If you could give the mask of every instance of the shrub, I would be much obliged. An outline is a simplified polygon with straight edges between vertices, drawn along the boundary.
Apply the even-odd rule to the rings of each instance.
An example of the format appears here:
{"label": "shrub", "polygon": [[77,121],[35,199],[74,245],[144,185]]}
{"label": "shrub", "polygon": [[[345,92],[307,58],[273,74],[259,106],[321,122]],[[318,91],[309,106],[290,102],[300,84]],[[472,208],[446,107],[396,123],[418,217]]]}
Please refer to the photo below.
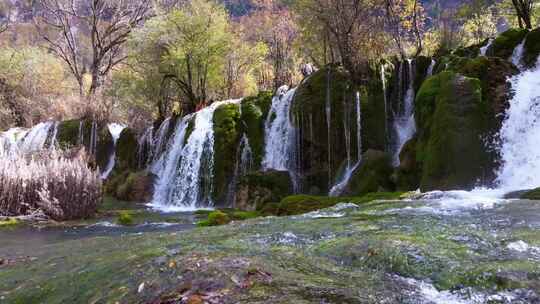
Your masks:
{"label": "shrub", "polygon": [[134,220],[132,214],[127,211],[121,211],[118,216],[118,221],[117,219],[118,224],[126,226],[129,226],[134,224]]}
{"label": "shrub", "polygon": [[85,160],[84,151],[68,157],[68,153],[60,151],[44,151],[37,153],[24,155],[16,153],[0,158],[0,215],[10,216],[29,215],[40,213],[54,220],[68,220],[91,217],[95,213],[98,205],[102,199],[102,185],[99,173],[91,170]]}

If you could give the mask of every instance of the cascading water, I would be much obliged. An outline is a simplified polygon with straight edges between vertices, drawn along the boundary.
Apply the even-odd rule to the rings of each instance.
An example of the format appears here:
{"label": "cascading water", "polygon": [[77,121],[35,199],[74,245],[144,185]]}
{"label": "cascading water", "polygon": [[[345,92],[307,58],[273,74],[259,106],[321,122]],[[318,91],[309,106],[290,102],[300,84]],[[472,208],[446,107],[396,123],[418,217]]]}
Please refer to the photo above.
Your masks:
{"label": "cascading water", "polygon": [[330,81],[331,77],[330,69],[328,69],[326,77],[326,92],[325,111],[327,127],[327,148],[328,174],[329,190],[331,187],[331,183],[333,174],[332,173],[332,155],[331,138],[332,140],[331,131],[331,115],[332,111],[331,104],[331,94],[330,89],[331,89],[330,85],[331,85]]}
{"label": "cascading water", "polygon": [[92,121],[91,128],[90,141],[89,150],[90,154],[95,155],[96,155],[97,151],[97,123],[94,121]]}
{"label": "cascading water", "polygon": [[502,165],[498,173],[497,182],[499,187],[509,191],[535,188],[540,186],[540,149],[537,148],[540,146],[540,63],[537,63],[536,67],[525,71],[511,78],[510,81],[515,95],[512,99],[500,132],[500,156],[502,161]]}
{"label": "cascading water", "polygon": [[357,162],[352,166],[350,160],[348,160],[347,168],[346,168],[344,173],[340,180],[330,189],[329,194],[331,196],[339,196],[343,191],[348,184],[351,177],[355,170],[360,166],[362,159],[362,137],[361,116],[361,112],[360,93],[356,92],[355,98],[356,104],[356,119],[357,141]]}
{"label": "cascading water", "polygon": [[[230,100],[228,101],[216,102],[194,114],[186,116],[180,121],[170,142],[168,150],[164,154],[163,166],[155,173],[158,177],[155,187],[154,195],[151,205],[158,208],[168,210],[191,210],[208,207],[212,207],[213,203],[211,197],[213,173],[214,153],[213,149],[214,145],[213,114],[220,105],[240,102],[240,100]],[[187,129],[193,119],[193,128],[189,137],[185,140]]]}
{"label": "cascading water", "polygon": [[263,170],[269,170],[292,171],[292,166],[294,151],[294,137],[295,133],[293,125],[290,118],[290,111],[293,99],[296,89],[292,89],[273,97],[271,107],[265,125],[265,152],[262,164]]}
{"label": "cascading water", "polygon": [[413,137],[416,130],[416,124],[414,114],[414,101],[415,97],[414,84],[414,67],[411,59],[407,59],[408,67],[408,80],[407,78],[408,87],[403,100],[403,107],[400,107],[398,114],[394,121],[394,128],[396,136],[394,143],[393,162],[395,166],[399,166],[400,162],[399,155],[406,142]]}
{"label": "cascading water", "polygon": [[492,44],[494,40],[495,39],[491,38],[487,41],[489,42],[484,46],[480,48],[480,55],[482,56],[486,56],[487,51]]}
{"label": "cascading water", "polygon": [[42,150],[45,146],[47,142],[54,143],[55,139],[50,137],[55,135],[54,127],[57,125],[56,122],[51,121],[49,122],[43,122],[38,124],[31,129],[29,131],[24,137],[17,142],[17,149],[24,153],[28,152],[32,152]]}
{"label": "cascading water", "polygon": [[108,125],[108,129],[113,139],[113,146],[114,148],[112,153],[109,158],[106,168],[102,171],[101,177],[102,179],[106,179],[110,174],[114,168],[116,159],[116,150],[117,142],[119,138],[121,133],[125,128],[125,126],[120,124],[114,123],[112,123]]}
{"label": "cascading water", "polygon": [[387,150],[388,148],[389,139],[388,126],[388,102],[387,97],[386,76],[386,68],[384,64],[382,64],[381,67],[381,80],[383,92],[384,108],[384,116],[385,122],[384,120],[385,134],[385,143]]}
{"label": "cascading water", "polygon": [[8,130],[0,133],[0,156],[5,156],[16,152],[18,144],[21,140],[21,139],[25,137],[29,131],[29,130],[21,128],[12,128]]}
{"label": "cascading water", "polygon": [[433,75],[434,68],[436,64],[436,63],[435,59],[431,59],[431,61],[430,65],[427,70],[427,74],[426,72],[427,77],[429,77]]}
{"label": "cascading water", "polygon": [[234,206],[236,199],[236,191],[238,183],[239,177],[244,176],[253,168],[252,150],[247,136],[244,134],[241,139],[238,146],[237,151],[234,173],[230,183],[229,183],[227,196],[226,200],[229,206]]}
{"label": "cascading water", "polygon": [[510,60],[521,72],[524,68],[524,67],[522,63],[522,59],[524,51],[524,46],[526,42],[526,36],[521,43],[517,45],[513,52],[512,57],[511,55]]}

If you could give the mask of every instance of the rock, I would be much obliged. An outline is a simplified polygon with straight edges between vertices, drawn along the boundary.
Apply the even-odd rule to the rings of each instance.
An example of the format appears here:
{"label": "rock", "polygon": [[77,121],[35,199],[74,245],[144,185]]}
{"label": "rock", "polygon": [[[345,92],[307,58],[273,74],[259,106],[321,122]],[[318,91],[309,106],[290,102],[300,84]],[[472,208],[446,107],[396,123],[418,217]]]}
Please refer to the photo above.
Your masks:
{"label": "rock", "polygon": [[258,172],[249,174],[241,178],[236,194],[236,199],[233,207],[240,210],[250,211],[261,208],[268,203],[273,202],[278,202],[283,198],[293,193],[293,188],[291,179],[289,173],[285,171],[272,171]]}
{"label": "rock", "polygon": [[493,42],[486,52],[486,55],[492,57],[499,57],[505,59],[505,60],[511,57],[516,46],[520,44],[527,34],[529,30],[523,29],[512,28],[500,34]]}
{"label": "rock", "polygon": [[239,105],[235,104],[225,104],[215,110],[213,119],[214,135],[214,157],[212,197],[216,206],[225,206],[226,202],[226,198],[229,188],[229,183],[235,173],[235,168],[238,148],[241,134],[240,111]]}
{"label": "rock", "polygon": [[[291,111],[291,117],[300,137],[297,141],[299,156],[298,173],[304,177],[300,188],[315,186],[326,193],[329,189],[330,183],[334,179],[342,160],[347,158],[347,154],[345,134],[351,134],[351,155],[358,155],[356,149],[357,145],[356,114],[356,103],[355,96],[357,90],[349,79],[349,74],[341,67],[330,65],[317,71],[307,78],[298,86],[293,99]],[[328,122],[326,109],[328,96],[330,119]],[[349,122],[347,129],[344,122]]]}
{"label": "rock", "polygon": [[535,189],[524,191],[521,193],[519,193],[519,198],[523,199],[536,200],[540,200],[540,188],[537,188]]}
{"label": "rock", "polygon": [[126,172],[120,174],[116,174],[107,181],[105,186],[106,192],[112,195],[116,198],[123,201],[146,202],[152,199],[155,176],[152,174],[145,171],[133,172],[126,171]]}
{"label": "rock", "polygon": [[344,196],[359,196],[370,192],[393,191],[394,186],[390,179],[393,169],[391,165],[391,159],[389,155],[384,152],[375,150],[369,150],[362,155],[362,162],[357,170],[353,174],[348,184],[343,193]]}
{"label": "rock", "polygon": [[480,179],[492,173],[494,164],[492,155],[485,148],[482,136],[488,135],[493,117],[488,101],[482,99],[482,88],[480,80],[464,76],[450,71],[446,71],[428,79],[422,86],[416,99],[416,108],[415,112],[418,128],[418,138],[416,158],[421,164],[422,170],[420,186],[422,191],[460,189],[472,189]]}
{"label": "rock", "polygon": [[203,298],[199,295],[192,295],[187,299],[186,303],[189,304],[203,304],[204,302]]}
{"label": "rock", "polygon": [[253,169],[255,170],[260,168],[264,155],[264,133],[265,123],[272,101],[272,92],[261,92],[256,96],[248,97],[243,99],[241,105],[241,123],[242,131],[246,134],[252,151],[253,165]]}
{"label": "rock", "polygon": [[526,37],[526,41],[524,47],[524,54],[523,61],[527,67],[532,67],[536,64],[538,60],[538,56],[540,55],[540,28],[531,31]]}
{"label": "rock", "polygon": [[417,139],[412,137],[403,147],[400,153],[400,166],[396,169],[395,182],[397,191],[413,191],[419,188],[420,180],[420,175],[421,169],[418,162],[416,160],[416,151]]}

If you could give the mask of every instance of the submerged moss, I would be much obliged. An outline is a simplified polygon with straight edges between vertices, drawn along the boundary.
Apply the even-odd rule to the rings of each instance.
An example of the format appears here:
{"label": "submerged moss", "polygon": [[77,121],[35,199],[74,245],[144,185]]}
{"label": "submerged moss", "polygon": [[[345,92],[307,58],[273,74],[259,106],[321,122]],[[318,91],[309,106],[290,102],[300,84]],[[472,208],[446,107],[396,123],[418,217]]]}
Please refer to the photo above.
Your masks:
{"label": "submerged moss", "polygon": [[20,223],[20,221],[15,218],[9,218],[5,220],[0,220],[0,228],[11,228],[19,225]]}

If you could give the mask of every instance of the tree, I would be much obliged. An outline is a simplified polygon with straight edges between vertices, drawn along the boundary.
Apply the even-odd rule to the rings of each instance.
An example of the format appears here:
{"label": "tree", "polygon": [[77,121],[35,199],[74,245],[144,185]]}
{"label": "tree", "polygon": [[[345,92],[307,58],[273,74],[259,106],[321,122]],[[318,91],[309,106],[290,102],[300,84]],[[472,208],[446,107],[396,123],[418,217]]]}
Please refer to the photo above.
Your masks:
{"label": "tree", "polygon": [[422,5],[416,0],[385,0],[386,18],[386,27],[392,37],[402,58],[407,58],[406,50],[409,44],[414,46],[413,56],[416,57],[423,51],[423,28],[426,17],[425,17]]}
{"label": "tree", "polygon": [[265,43],[268,49],[267,62],[272,73],[271,79],[267,79],[266,71],[261,71],[260,80],[260,87],[263,89],[276,89],[280,86],[286,84],[292,84],[296,67],[295,56],[295,42],[298,36],[298,28],[293,15],[288,8],[275,1],[261,1],[254,1],[255,7],[250,14],[241,18],[239,22],[243,27],[245,34],[245,39],[251,43],[256,44],[260,42]]}
{"label": "tree", "polygon": [[225,63],[232,37],[230,32],[228,14],[222,6],[203,0],[194,0],[185,3],[180,9],[173,9],[168,13],[151,18],[144,26],[133,33],[130,44],[131,48],[131,56],[143,67],[149,67],[154,82],[159,82],[159,97],[158,103],[159,117],[165,117],[171,94],[176,95],[174,91],[179,91],[184,114],[194,112],[199,104],[203,104],[216,96],[219,89],[223,82],[223,74]]}
{"label": "tree", "polygon": [[[93,0],[81,5],[79,1],[73,0],[37,0],[42,9],[35,19],[36,27],[48,45],[49,49],[60,57],[68,66],[79,86],[79,95],[91,98],[102,85],[105,78],[115,66],[124,61],[126,57],[122,48],[132,30],[144,21],[150,10],[150,0]],[[90,73],[90,84],[85,88],[85,73]],[[90,37],[88,43],[83,31],[88,32]],[[89,50],[84,50],[87,43]]]}
{"label": "tree", "polygon": [[511,0],[514,7],[520,28],[532,29],[532,23],[531,18],[533,11],[534,7],[538,1],[536,0]]}
{"label": "tree", "polygon": [[345,69],[349,71],[355,83],[361,83],[365,76],[367,60],[379,57],[386,47],[386,36],[383,32],[381,16],[385,13],[379,1],[363,0],[299,0],[295,7],[301,18],[307,18],[315,22],[322,24],[322,28],[309,33],[319,35],[319,42],[323,42],[328,45],[324,53],[328,50],[331,54],[333,61],[341,61]]}

